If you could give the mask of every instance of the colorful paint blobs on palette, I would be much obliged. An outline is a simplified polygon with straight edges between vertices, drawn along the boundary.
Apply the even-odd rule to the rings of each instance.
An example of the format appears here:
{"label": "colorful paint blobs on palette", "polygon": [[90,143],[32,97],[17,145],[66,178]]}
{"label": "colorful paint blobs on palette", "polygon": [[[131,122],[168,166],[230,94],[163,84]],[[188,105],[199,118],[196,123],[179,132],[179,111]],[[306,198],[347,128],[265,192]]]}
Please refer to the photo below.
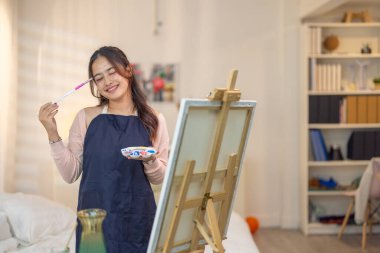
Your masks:
{"label": "colorful paint blobs on palette", "polygon": [[129,147],[121,149],[121,151],[122,155],[128,158],[136,159],[137,158],[148,158],[157,153],[157,152],[154,148],[150,147],[146,147],[140,146],[142,147]]}

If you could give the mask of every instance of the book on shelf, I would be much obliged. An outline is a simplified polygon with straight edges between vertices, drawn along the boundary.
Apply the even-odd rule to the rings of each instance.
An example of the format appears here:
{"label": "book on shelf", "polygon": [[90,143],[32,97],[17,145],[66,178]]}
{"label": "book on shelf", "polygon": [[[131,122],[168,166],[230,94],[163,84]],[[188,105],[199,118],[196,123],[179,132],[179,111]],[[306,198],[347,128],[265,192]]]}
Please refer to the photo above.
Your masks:
{"label": "book on shelf", "polygon": [[321,123],[330,123],[329,119],[330,111],[330,105],[331,107],[330,99],[331,101],[330,96],[319,96],[318,107],[318,121]]}
{"label": "book on shelf", "polygon": [[320,27],[311,27],[310,30],[310,54],[312,55],[316,55],[321,54],[321,48],[322,44],[321,39],[321,35],[322,31]]}
{"label": "book on shelf", "polygon": [[347,123],[357,123],[357,96],[348,96],[346,97],[347,115]]}
{"label": "book on shelf", "polygon": [[342,97],[338,96],[330,96],[329,113],[328,122],[331,123],[339,123],[341,119],[340,116],[340,107],[342,102]]}
{"label": "book on shelf", "polygon": [[337,68],[336,71],[337,71],[336,78],[337,85],[339,88],[340,89],[344,88],[342,86],[342,66],[341,64],[337,64],[336,67]]}
{"label": "book on shelf", "polygon": [[310,138],[310,142],[312,150],[313,157],[315,161],[323,161],[322,154],[320,153],[320,149],[318,145],[318,136],[317,136],[315,131],[314,130],[310,130],[309,132]]}
{"label": "book on shelf", "polygon": [[310,60],[309,58],[309,90],[317,91],[316,82],[316,75],[317,75],[315,66],[316,64],[316,60],[315,58],[311,58]]}
{"label": "book on shelf", "polygon": [[320,89],[319,90],[323,91],[327,91],[327,84],[328,80],[327,75],[327,65],[323,64],[321,65],[320,65],[322,70],[321,73],[322,74],[321,79],[321,83],[319,85]]}
{"label": "book on shelf", "polygon": [[340,123],[346,123],[347,121],[347,99],[345,98],[344,97],[341,101],[340,106],[340,110],[339,108],[340,112],[339,115],[340,119]]}
{"label": "book on shelf", "polygon": [[328,159],[328,155],[327,150],[323,136],[321,130],[317,129],[311,129],[309,133],[310,134],[310,138],[312,150],[312,153],[315,161],[327,161]]}
{"label": "book on shelf", "polygon": [[309,96],[309,114],[308,112],[309,118],[309,123],[318,123],[318,112],[317,114],[318,106],[318,96]]}
{"label": "book on shelf", "polygon": [[321,130],[317,130],[317,134],[321,150],[323,158],[323,161],[327,161],[328,159],[328,153],[327,149],[322,132]]}
{"label": "book on shelf", "polygon": [[363,160],[369,160],[373,157],[376,156],[375,151],[376,145],[375,140],[376,142],[376,134],[380,134],[380,132],[376,131],[369,131],[365,133],[364,140],[364,147],[363,154],[364,152]]}
{"label": "book on shelf", "polygon": [[380,134],[378,133],[376,133],[375,136],[375,153],[376,157],[380,156]]}
{"label": "book on shelf", "polygon": [[367,123],[367,96],[359,95],[361,96],[357,96],[357,123]]}
{"label": "book on shelf", "polygon": [[368,130],[366,131],[353,131],[350,136],[347,146],[347,158],[354,160],[369,160],[373,157],[376,157],[380,156],[380,130]]}
{"label": "book on shelf", "polygon": [[376,113],[376,122],[379,123],[380,123],[380,96],[376,96],[377,98]]}
{"label": "book on shelf", "polygon": [[377,96],[368,96],[367,99],[367,123],[376,123],[377,121]]}
{"label": "book on shelf", "polygon": [[317,151],[318,149],[316,145],[316,141],[315,143],[314,138],[315,138],[313,133],[310,129],[309,131],[309,145],[313,159],[316,161],[317,161],[319,156],[318,155]]}

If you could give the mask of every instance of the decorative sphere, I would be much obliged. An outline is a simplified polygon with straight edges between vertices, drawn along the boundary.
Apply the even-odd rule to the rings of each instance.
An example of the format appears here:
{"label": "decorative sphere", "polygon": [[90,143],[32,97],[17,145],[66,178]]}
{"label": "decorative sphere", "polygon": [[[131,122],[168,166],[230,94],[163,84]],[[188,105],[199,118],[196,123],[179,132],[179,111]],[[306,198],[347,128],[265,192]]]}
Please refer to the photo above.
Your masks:
{"label": "decorative sphere", "polygon": [[334,35],[329,35],[331,36],[326,37],[323,43],[324,48],[329,51],[332,51],[336,49],[339,45],[339,41],[338,37]]}
{"label": "decorative sphere", "polygon": [[246,218],[246,222],[248,223],[250,230],[250,231],[253,235],[259,228],[259,222],[257,218],[252,216],[250,216]]}

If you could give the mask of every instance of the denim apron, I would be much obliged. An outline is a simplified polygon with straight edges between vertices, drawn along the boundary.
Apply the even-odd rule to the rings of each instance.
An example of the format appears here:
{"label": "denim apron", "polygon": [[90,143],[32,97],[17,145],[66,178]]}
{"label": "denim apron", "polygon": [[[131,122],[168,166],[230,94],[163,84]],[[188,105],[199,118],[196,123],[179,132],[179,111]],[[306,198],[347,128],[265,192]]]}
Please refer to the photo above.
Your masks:
{"label": "denim apron", "polygon": [[[142,161],[124,158],[121,153],[122,148],[133,146],[151,146],[149,135],[141,120],[136,116],[127,116],[106,114],[107,107],[105,107],[103,113],[94,118],[88,127],[84,142],[83,163],[83,169],[78,198],[78,210],[93,208],[100,208],[107,211],[107,215],[103,223],[103,232],[106,245],[107,253],[146,253],[156,208],[153,192],[145,174]],[[81,235],[81,226],[78,220],[76,243],[76,252],[79,252],[79,247]]]}

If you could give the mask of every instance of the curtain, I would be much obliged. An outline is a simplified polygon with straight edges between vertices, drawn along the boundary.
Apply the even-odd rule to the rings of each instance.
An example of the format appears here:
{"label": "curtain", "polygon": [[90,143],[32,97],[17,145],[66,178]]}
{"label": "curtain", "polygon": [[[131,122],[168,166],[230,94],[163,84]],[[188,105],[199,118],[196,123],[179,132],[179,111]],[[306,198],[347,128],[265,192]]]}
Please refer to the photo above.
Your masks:
{"label": "curtain", "polygon": [[0,43],[0,88],[1,86],[0,99],[1,103],[0,110],[0,192],[3,192],[4,190],[11,191],[12,187],[13,176],[9,169],[13,167],[14,163],[15,137],[16,115],[17,87],[16,62],[17,62],[17,35],[15,30],[16,10],[16,6],[15,1],[7,0],[0,0],[0,32],[1,36]]}

